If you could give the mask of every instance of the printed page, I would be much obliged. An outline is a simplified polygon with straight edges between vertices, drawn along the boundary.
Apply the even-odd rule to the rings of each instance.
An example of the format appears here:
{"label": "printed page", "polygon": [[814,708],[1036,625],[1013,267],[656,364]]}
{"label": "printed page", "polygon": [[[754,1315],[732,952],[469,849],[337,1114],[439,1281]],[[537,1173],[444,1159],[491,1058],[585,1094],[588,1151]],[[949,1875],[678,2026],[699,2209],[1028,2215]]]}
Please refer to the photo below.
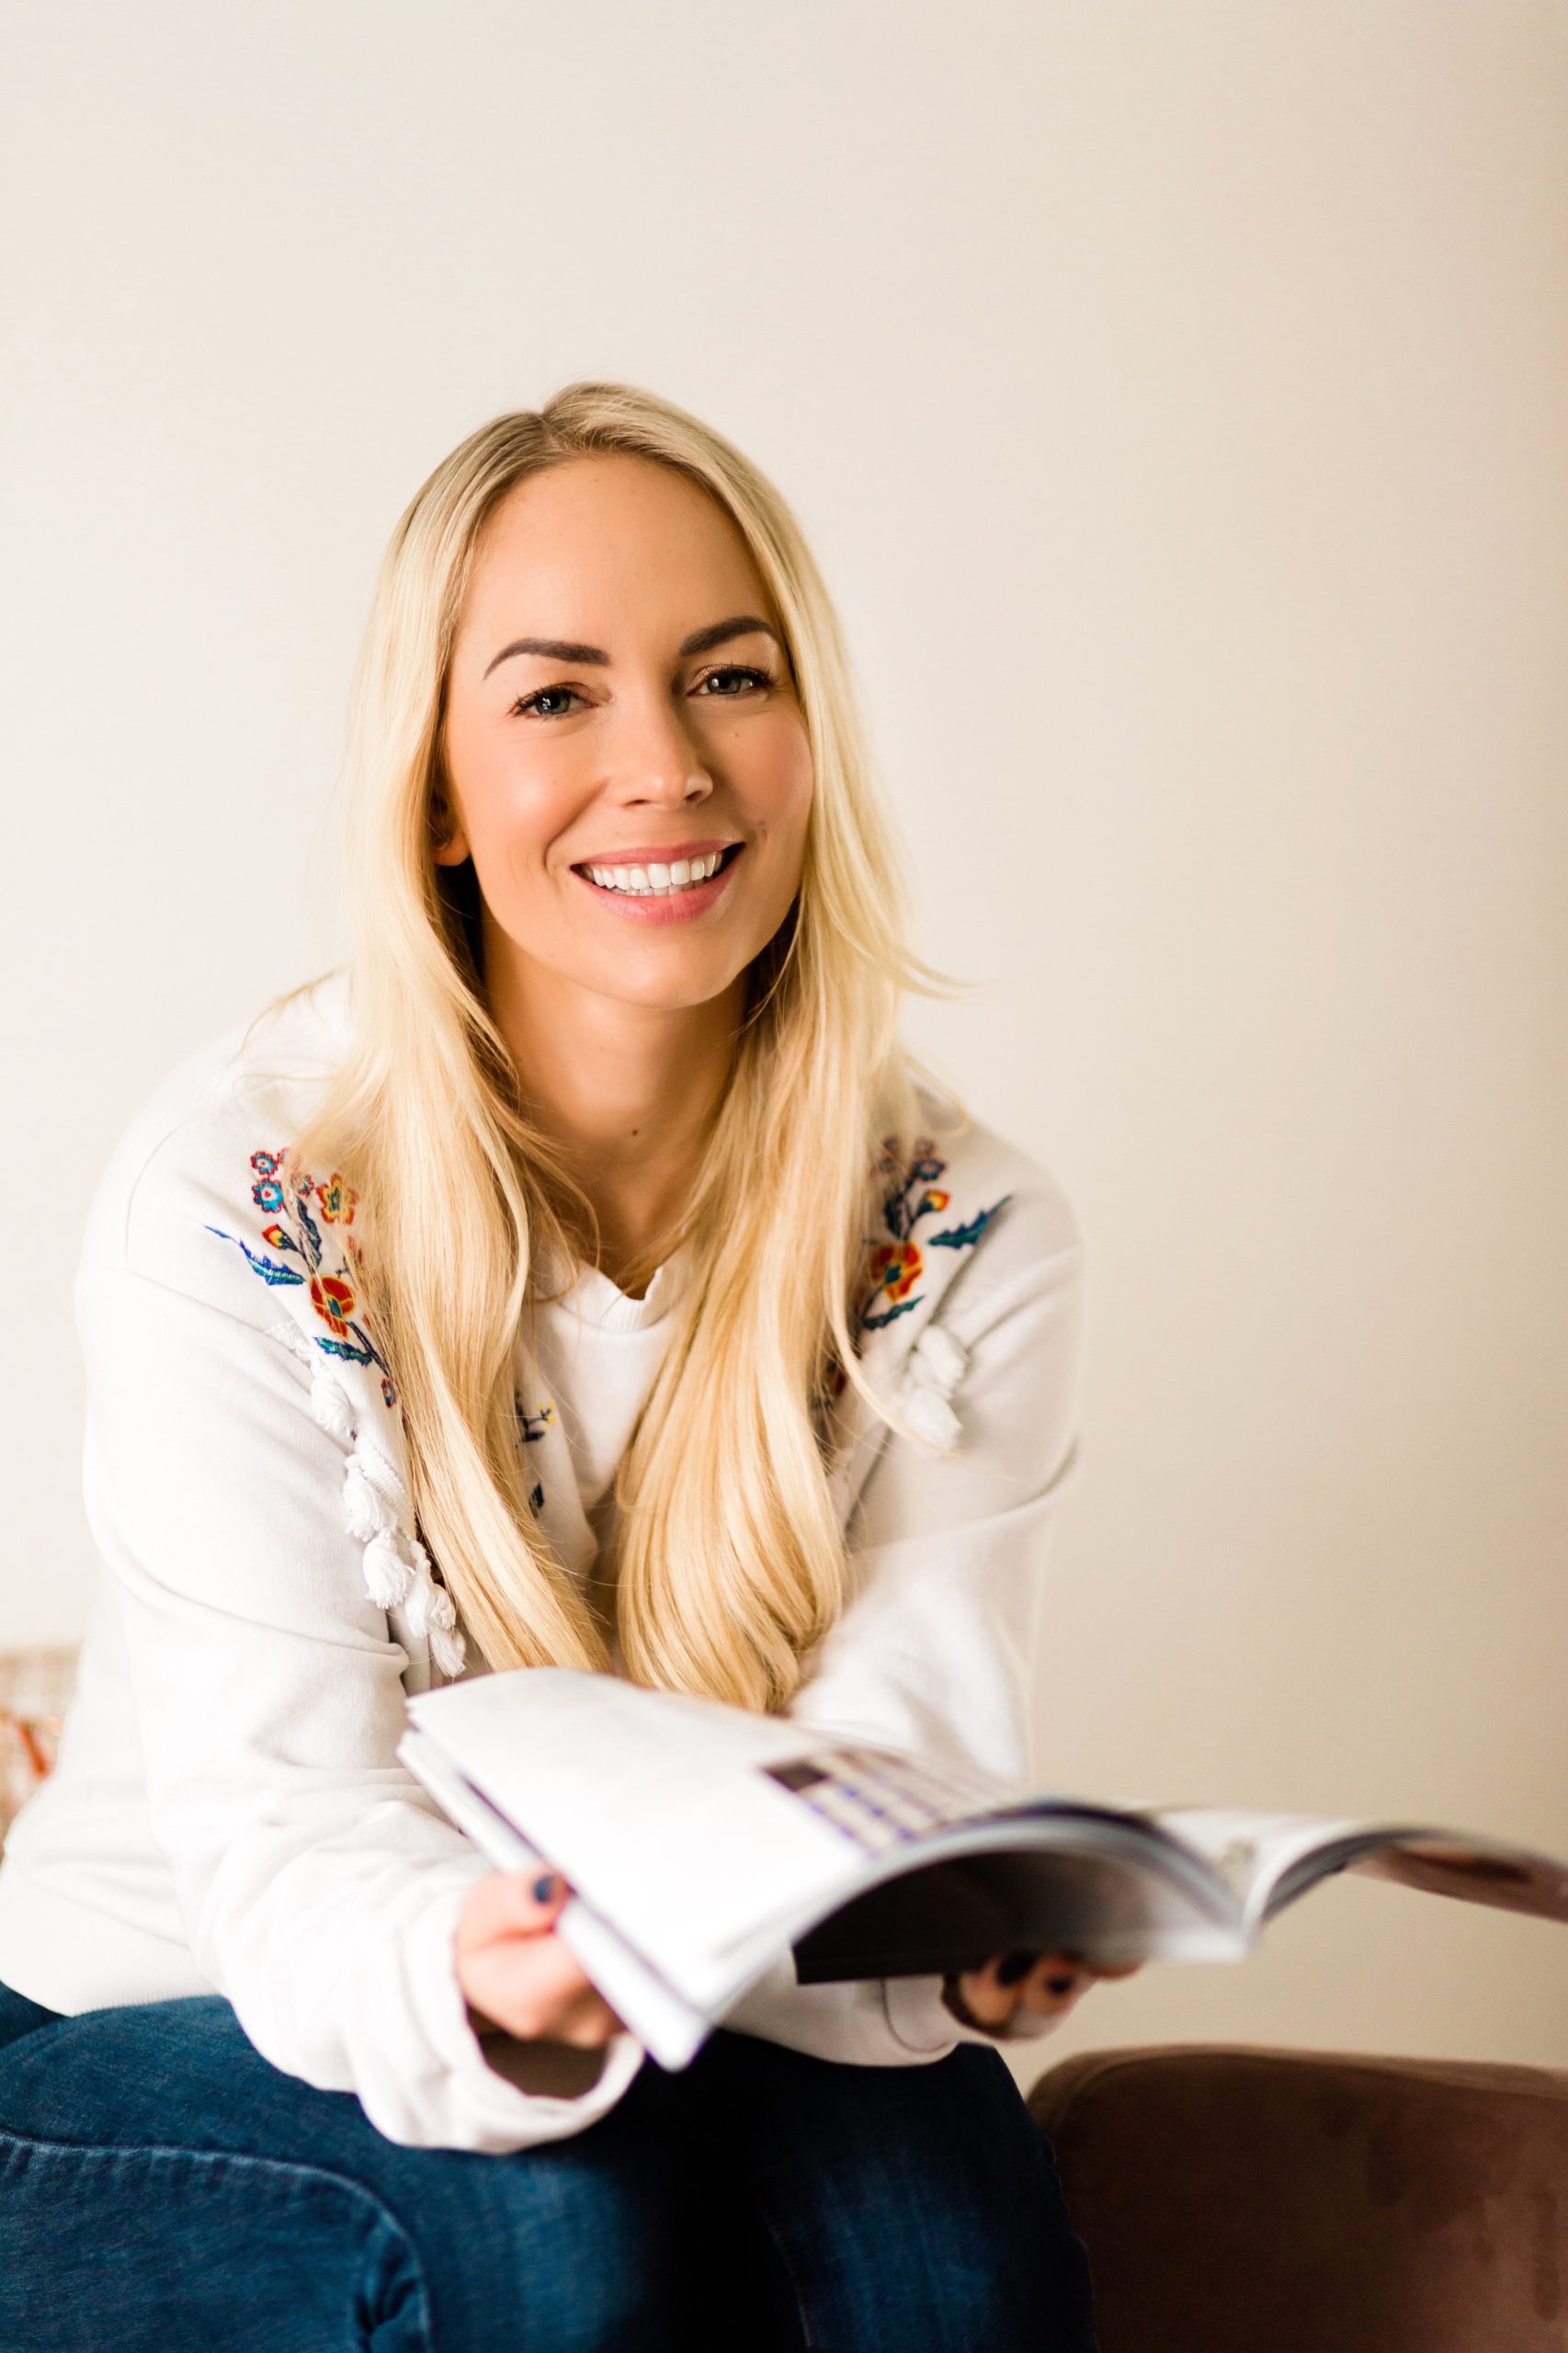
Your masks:
{"label": "printed page", "polygon": [[715,2015],[781,1940],[774,1925],[825,1910],[860,1881],[869,1859],[1014,1793],[975,1777],[959,1777],[875,1749],[837,1743],[808,1724],[639,1688],[616,1677],[546,1667],[477,1677],[411,1699],[410,1717],[534,1851],[558,1866],[587,1904],[691,2007]]}
{"label": "printed page", "polygon": [[1253,1938],[1261,1927],[1278,1889],[1292,1882],[1304,1861],[1358,1831],[1358,1825],[1349,1822],[1215,1807],[1163,1808],[1153,1817],[1161,1825],[1203,1855],[1229,1888],[1242,1908],[1244,1929]]}
{"label": "printed page", "polygon": [[1251,1813],[1214,1808],[1184,1808],[1160,1813],[1160,1822],[1205,1853],[1244,1902],[1251,1932],[1324,1878],[1346,1871],[1386,1880],[1415,1890],[1568,1923],[1568,1861],[1485,1836],[1417,1825]]}

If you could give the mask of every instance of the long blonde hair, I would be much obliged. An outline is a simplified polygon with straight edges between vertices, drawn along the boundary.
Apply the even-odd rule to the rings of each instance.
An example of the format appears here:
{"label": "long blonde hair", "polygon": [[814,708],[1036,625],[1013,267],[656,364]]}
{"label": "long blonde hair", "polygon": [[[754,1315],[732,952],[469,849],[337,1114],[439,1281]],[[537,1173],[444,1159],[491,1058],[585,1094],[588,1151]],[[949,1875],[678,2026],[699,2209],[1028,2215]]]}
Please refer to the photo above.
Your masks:
{"label": "long blonde hair", "polygon": [[714,496],[733,517],[776,602],[812,745],[813,785],[801,887],[783,926],[747,972],[747,1006],[728,1081],[673,1248],[689,1239],[693,1256],[665,1358],[619,1467],[609,1561],[623,1672],[637,1682],[767,1710],[783,1707],[846,1599],[846,1545],[828,1480],[832,1396],[847,1383],[898,1428],[858,1370],[850,1313],[886,1138],[910,1142],[921,1125],[917,1083],[945,1094],[896,1035],[902,992],[946,995],[956,984],[907,950],[907,888],[877,795],[836,614],[798,524],[777,490],[738,449],[675,404],[624,383],[575,381],[538,410],[504,414],[475,430],[434,470],[400,518],[382,560],[356,676],[347,745],[351,1031],[347,1051],[293,1149],[301,1165],[340,1170],[361,1200],[361,1272],[401,1396],[418,1522],[469,1631],[491,1665],[609,1665],[608,1634],[534,1516],[518,1431],[514,1356],[521,1319],[539,1291],[541,1242],[568,1267],[594,1215],[550,1139],[534,1124],[483,994],[472,870],[437,867],[432,858],[442,787],[438,751],[450,649],[483,527],[506,493],[539,471],[588,452],[626,451],[675,469]]}

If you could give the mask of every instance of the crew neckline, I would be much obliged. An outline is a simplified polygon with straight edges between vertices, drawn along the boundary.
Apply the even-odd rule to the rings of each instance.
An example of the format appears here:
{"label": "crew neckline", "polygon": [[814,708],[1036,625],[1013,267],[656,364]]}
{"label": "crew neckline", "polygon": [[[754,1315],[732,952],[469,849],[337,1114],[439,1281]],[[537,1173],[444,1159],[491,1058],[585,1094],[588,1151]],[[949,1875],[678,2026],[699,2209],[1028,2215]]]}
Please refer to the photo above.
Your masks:
{"label": "crew neckline", "polygon": [[[642,1298],[630,1297],[602,1270],[574,1259],[575,1279],[559,1298],[544,1302],[545,1312],[570,1314],[608,1332],[636,1332],[662,1320],[680,1296],[690,1270],[693,1245],[689,1238],[657,1267]],[[558,1262],[551,1262],[551,1277]]]}

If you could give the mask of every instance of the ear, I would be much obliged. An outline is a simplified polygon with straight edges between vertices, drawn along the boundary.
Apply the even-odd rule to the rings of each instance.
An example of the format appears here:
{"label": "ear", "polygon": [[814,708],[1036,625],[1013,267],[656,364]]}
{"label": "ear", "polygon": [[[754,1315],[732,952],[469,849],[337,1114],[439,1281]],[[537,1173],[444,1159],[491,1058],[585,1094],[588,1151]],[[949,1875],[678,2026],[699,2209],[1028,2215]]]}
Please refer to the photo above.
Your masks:
{"label": "ear", "polygon": [[443,767],[438,767],[433,784],[427,821],[434,861],[439,865],[457,866],[466,862],[471,853],[460,822],[454,814]]}

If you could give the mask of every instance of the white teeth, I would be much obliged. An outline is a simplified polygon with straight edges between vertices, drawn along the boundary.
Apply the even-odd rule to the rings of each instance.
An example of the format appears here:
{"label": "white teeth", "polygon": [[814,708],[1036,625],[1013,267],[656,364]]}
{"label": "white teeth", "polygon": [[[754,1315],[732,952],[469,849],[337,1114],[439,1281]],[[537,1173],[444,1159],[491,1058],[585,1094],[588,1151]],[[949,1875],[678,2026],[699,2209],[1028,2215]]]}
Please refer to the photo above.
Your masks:
{"label": "white teeth", "polygon": [[715,852],[692,860],[677,860],[669,865],[651,861],[646,869],[639,866],[611,868],[591,865],[585,870],[598,887],[622,892],[630,895],[668,895],[710,878],[721,863],[723,852]]}

